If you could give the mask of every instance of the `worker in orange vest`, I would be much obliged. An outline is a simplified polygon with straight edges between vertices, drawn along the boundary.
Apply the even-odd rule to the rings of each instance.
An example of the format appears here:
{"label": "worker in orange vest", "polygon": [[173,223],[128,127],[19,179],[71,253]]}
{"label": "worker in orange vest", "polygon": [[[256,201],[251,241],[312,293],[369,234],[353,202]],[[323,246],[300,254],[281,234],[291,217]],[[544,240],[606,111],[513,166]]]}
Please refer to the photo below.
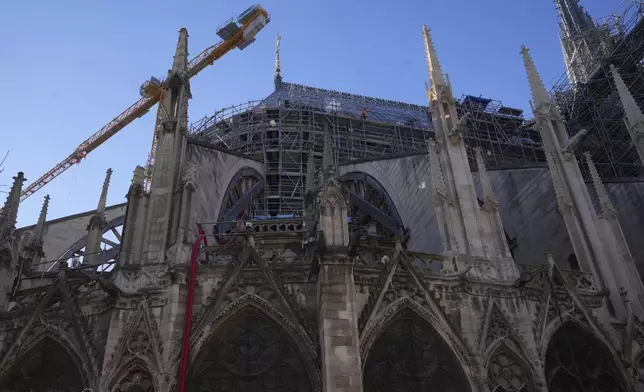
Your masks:
{"label": "worker in orange vest", "polygon": [[362,120],[366,120],[367,118],[367,112],[366,108],[363,108],[361,111],[361,118]]}

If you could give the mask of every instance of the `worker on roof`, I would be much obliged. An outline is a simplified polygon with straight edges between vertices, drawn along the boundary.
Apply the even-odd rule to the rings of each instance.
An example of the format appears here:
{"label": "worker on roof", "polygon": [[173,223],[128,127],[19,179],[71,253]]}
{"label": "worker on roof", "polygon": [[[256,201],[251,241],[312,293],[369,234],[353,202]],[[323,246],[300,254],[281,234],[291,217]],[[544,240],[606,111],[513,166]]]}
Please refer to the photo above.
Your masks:
{"label": "worker on roof", "polygon": [[360,113],[361,114],[361,118],[362,120],[366,120],[367,118],[367,109],[365,108],[363,108]]}

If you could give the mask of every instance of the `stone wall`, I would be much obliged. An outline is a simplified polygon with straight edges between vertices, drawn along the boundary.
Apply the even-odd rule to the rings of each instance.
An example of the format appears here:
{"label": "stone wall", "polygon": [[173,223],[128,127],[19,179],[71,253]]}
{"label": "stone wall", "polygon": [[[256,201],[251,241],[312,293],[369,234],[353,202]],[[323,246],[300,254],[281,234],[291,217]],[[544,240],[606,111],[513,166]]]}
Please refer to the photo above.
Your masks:
{"label": "stone wall", "polygon": [[[63,254],[86,237],[88,233],[87,229],[89,222],[95,211],[86,212],[46,222],[44,230],[43,247],[45,254],[44,260],[53,260],[65,255]],[[126,205],[122,204],[114,205],[106,208],[105,216],[108,223],[124,217]],[[35,225],[17,229],[20,238],[19,249],[26,244],[31,235]]]}
{"label": "stone wall", "polygon": [[429,161],[425,154],[396,158],[370,161],[339,166],[338,176],[353,172],[363,172],[375,178],[385,189],[395,205],[404,225],[410,232],[410,239],[407,245],[409,250],[430,253],[440,253],[442,249],[434,208],[432,204],[430,184]]}
{"label": "stone wall", "polygon": [[229,184],[237,172],[244,168],[249,167],[264,175],[264,167],[262,163],[256,160],[218,150],[205,144],[188,143],[186,154],[187,161],[193,164],[197,171],[197,182],[198,186],[193,196],[191,216],[195,222],[215,222],[218,218],[223,196]]}

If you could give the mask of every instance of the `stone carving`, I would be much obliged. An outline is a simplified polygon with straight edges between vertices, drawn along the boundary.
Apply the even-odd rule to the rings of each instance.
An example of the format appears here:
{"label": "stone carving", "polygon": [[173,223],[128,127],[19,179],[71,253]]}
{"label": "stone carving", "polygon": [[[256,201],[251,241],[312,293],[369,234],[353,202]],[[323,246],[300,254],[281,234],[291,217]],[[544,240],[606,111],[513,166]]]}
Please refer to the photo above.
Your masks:
{"label": "stone carving", "polygon": [[481,353],[498,341],[511,342],[515,347],[519,348],[524,346],[517,336],[516,330],[516,325],[512,325],[511,323],[503,313],[496,301],[492,300],[488,317],[488,323],[484,331],[485,337],[482,341]]}
{"label": "stone carving", "polygon": [[115,392],[129,392],[133,391],[142,392],[154,392],[154,384],[152,378],[148,372],[144,370],[139,368],[134,369],[129,371],[127,375],[121,380],[115,389]]}
{"label": "stone carving", "polygon": [[117,367],[134,359],[141,358],[157,365],[161,369],[161,354],[163,350],[158,331],[158,327],[154,317],[151,313],[148,301],[144,299],[139,303],[139,307],[134,311],[123,311],[130,315],[123,331],[104,368],[103,374],[107,376],[106,379],[111,379]]}
{"label": "stone carving", "polygon": [[182,177],[182,181],[185,187],[188,187],[194,190],[197,186],[197,182],[198,176],[197,170],[193,163],[186,163],[183,169]]}
{"label": "stone carving", "polygon": [[490,359],[488,367],[488,381],[491,391],[497,390],[511,392],[528,392],[535,391],[531,378],[530,373],[524,361],[519,360],[516,355],[509,350],[505,349],[501,349],[496,351]]}

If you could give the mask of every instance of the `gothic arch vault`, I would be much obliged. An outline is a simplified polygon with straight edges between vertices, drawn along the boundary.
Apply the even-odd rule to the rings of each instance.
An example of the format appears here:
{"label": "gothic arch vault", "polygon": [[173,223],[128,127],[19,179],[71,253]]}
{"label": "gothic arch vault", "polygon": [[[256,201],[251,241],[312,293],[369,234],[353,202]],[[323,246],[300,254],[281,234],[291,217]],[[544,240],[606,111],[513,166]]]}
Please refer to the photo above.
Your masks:
{"label": "gothic arch vault", "polygon": [[430,391],[461,392],[474,390],[471,383],[472,378],[466,373],[464,363],[432,324],[422,316],[411,306],[403,306],[380,328],[377,336],[369,346],[363,366],[363,384],[365,392]]}
{"label": "gothic arch vault", "polygon": [[312,353],[303,353],[301,340],[292,334],[275,316],[255,305],[247,303],[238,306],[236,310],[230,310],[229,316],[220,322],[212,321],[218,324],[197,349],[192,361],[187,380],[188,390],[202,392],[215,391],[274,392],[289,391],[316,392],[320,390],[319,375],[315,374]]}
{"label": "gothic arch vault", "polygon": [[10,366],[9,370],[0,382],[0,391],[25,392],[45,392],[53,390],[68,392],[77,392],[89,386],[89,381],[82,368],[80,359],[64,340],[51,333],[45,333],[25,349]]}
{"label": "gothic arch vault", "polygon": [[545,373],[548,390],[552,392],[624,392],[628,390],[623,373],[615,357],[610,349],[590,331],[579,323],[569,319],[564,321],[562,325],[558,326],[551,334],[545,354]]}

